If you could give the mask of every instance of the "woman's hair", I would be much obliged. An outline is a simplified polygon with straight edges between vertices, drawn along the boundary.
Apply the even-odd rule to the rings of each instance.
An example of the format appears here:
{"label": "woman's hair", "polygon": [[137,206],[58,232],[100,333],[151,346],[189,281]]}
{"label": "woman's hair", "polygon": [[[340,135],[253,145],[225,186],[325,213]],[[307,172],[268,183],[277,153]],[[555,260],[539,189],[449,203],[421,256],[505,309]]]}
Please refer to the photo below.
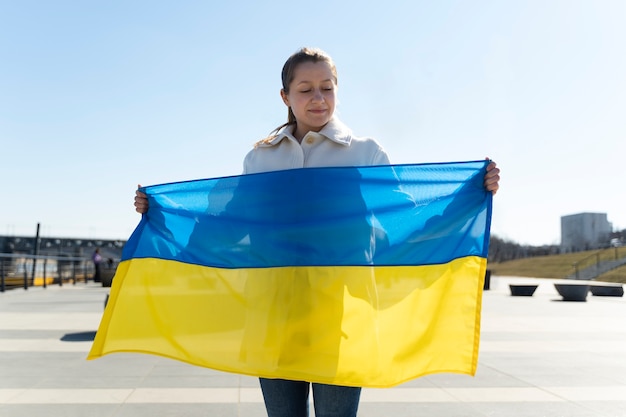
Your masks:
{"label": "woman's hair", "polygon": [[[287,95],[289,92],[289,87],[295,76],[295,69],[301,64],[307,62],[324,62],[328,64],[333,75],[335,84],[337,84],[337,72],[336,67],[331,57],[321,49],[304,47],[299,50],[288,58],[283,67],[281,75],[282,89]],[[296,120],[291,107],[288,107],[288,117],[287,122],[281,125],[272,131],[268,137],[256,143],[266,143],[272,140],[281,129],[287,126],[296,124]]]}

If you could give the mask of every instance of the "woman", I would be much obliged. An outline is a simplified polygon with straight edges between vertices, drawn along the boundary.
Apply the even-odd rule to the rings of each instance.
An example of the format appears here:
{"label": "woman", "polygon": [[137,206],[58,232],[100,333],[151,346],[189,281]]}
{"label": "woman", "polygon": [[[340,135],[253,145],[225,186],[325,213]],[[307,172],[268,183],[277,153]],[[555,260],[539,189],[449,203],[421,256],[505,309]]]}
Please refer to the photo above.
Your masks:
{"label": "woman", "polygon": [[[337,71],[332,59],[324,52],[318,49],[303,48],[288,58],[282,69],[282,87],[280,94],[283,101],[288,108],[288,122],[276,129],[268,138],[257,143],[244,159],[244,174],[309,167],[328,167],[386,165],[390,163],[386,152],[374,139],[356,137],[334,115],[337,90]],[[308,417],[308,395],[311,384],[305,381],[295,381],[261,378],[260,383],[269,417]],[[361,389],[357,387],[347,387],[313,383],[312,390],[316,417],[356,417]],[[492,161],[488,166],[484,181],[485,188],[495,194],[499,187],[499,170]],[[147,196],[137,190],[135,198],[136,212],[146,213],[148,208]]]}

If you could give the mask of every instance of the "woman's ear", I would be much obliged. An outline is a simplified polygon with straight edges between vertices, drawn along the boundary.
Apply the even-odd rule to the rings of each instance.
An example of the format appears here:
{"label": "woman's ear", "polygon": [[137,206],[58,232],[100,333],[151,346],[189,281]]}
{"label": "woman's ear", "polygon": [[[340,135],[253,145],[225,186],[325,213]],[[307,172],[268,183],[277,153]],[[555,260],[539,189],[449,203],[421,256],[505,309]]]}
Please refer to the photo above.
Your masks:
{"label": "woman's ear", "polygon": [[287,94],[284,90],[285,89],[281,89],[280,92],[281,97],[285,105],[289,107],[290,106],[289,101]]}

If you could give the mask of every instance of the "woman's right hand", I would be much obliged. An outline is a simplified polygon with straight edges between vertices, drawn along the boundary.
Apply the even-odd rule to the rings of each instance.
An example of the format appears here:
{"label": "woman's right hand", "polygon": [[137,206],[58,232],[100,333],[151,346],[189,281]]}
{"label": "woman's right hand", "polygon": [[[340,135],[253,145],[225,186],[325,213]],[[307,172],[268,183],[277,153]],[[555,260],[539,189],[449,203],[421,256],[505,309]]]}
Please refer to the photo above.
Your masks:
{"label": "woman's right hand", "polygon": [[[135,210],[139,213],[143,214],[147,212],[149,208],[149,206],[148,199],[146,194],[138,190],[136,190],[134,201]],[[138,188],[142,187],[138,184]]]}

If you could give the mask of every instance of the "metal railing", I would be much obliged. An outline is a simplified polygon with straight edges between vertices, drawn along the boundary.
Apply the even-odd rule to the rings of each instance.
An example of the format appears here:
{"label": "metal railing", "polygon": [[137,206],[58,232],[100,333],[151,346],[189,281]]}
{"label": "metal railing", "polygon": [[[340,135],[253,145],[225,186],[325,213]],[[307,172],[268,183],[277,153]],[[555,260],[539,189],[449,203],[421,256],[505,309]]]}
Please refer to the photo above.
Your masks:
{"label": "metal railing", "polygon": [[572,265],[573,270],[572,277],[576,279],[581,279],[581,273],[585,270],[589,270],[594,269],[598,272],[600,272],[602,264],[612,261],[616,261],[626,257],[626,246],[619,247],[612,247],[599,250],[578,261]]}
{"label": "metal railing", "polygon": [[86,282],[93,274],[95,269],[91,258],[66,256],[12,254],[0,253],[0,292],[13,288],[22,287],[26,289],[33,286],[40,286],[45,287],[55,284],[61,286],[65,283],[75,284],[80,281]]}

